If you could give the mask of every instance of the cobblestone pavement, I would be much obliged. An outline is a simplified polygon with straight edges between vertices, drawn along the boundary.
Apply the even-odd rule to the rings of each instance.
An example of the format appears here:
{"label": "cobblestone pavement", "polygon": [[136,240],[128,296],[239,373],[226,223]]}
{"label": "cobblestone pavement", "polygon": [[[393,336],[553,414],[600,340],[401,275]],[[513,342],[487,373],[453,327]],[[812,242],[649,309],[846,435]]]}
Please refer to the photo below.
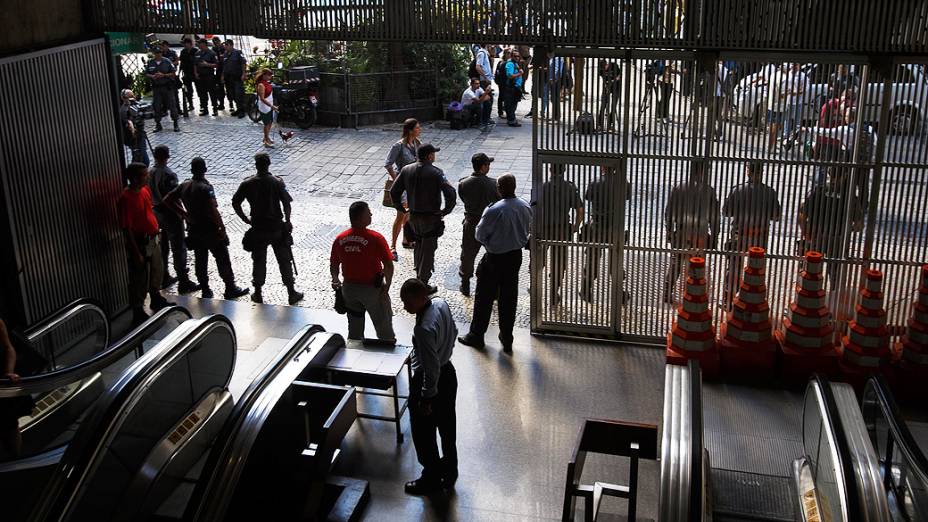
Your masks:
{"label": "cobblestone pavement", "polygon": [[[383,184],[387,177],[383,164],[390,146],[401,136],[401,125],[393,124],[356,129],[313,128],[306,130],[292,129],[296,135],[286,145],[275,135],[276,148],[266,149],[261,144],[261,127],[246,118],[240,120],[220,111],[220,117],[190,115],[189,119],[181,118],[179,134],[168,130],[149,134],[152,145],[166,144],[172,150],[169,164],[182,180],[188,178],[190,160],[196,156],[204,157],[208,167],[207,177],[214,186],[230,239],[230,253],[239,286],[251,286],[251,257],[241,246],[241,238],[248,227],[237,218],[231,206],[231,198],[240,182],[254,173],[253,156],[258,151],[268,151],[272,160],[271,172],[284,178],[293,199],[294,255],[298,269],[297,287],[306,294],[299,306],[328,309],[334,306],[334,294],[331,289],[328,261],[331,244],[337,234],[348,227],[348,207],[355,199],[369,202],[375,218],[372,227],[389,239],[395,212],[381,205]],[[528,199],[531,173],[531,122],[523,118],[524,127],[511,129],[502,122],[486,135],[477,129],[451,130],[441,122],[423,124],[421,139],[441,148],[436,163],[453,183],[471,173],[470,157],[478,151],[495,157],[491,172],[494,177],[508,171],[517,176],[519,194]],[[448,301],[457,322],[471,322],[473,299],[460,295],[458,275],[463,206],[459,203],[446,221],[446,233],[440,240],[432,283],[440,287],[439,295]],[[287,304],[286,290],[281,282],[273,254],[269,250],[267,281],[262,291],[267,304]],[[401,250],[392,292],[395,314],[405,314],[398,296],[398,284],[413,275],[412,250]],[[520,298],[516,326],[527,327],[529,323],[528,262],[527,256],[523,263]],[[213,261],[209,264],[211,285],[218,293],[223,287]],[[519,115],[526,114],[530,105],[527,99],[518,110]],[[193,278],[192,253],[188,264]]]}

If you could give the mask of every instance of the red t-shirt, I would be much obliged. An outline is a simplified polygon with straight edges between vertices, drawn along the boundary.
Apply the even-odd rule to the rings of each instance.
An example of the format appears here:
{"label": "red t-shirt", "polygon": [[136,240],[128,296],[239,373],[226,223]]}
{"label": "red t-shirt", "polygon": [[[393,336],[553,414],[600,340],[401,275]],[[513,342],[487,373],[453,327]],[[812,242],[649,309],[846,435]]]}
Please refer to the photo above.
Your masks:
{"label": "red t-shirt", "polygon": [[146,185],[138,193],[126,187],[117,200],[117,214],[120,227],[127,229],[133,234],[156,235],[160,229],[153,211],[152,197],[149,189]]}
{"label": "red t-shirt", "polygon": [[340,262],[343,275],[345,282],[360,284],[373,284],[376,275],[383,271],[383,264],[392,260],[392,254],[384,237],[377,232],[367,229],[355,229],[351,228],[339,234],[333,243],[330,258],[331,262]]}

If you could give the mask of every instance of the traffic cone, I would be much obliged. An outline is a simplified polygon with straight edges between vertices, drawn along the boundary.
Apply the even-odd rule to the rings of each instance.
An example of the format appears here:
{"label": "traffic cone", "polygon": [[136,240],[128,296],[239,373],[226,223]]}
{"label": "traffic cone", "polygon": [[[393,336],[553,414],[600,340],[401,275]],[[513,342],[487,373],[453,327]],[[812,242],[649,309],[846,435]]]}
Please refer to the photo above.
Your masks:
{"label": "traffic cone", "polygon": [[765,249],[758,247],[750,247],[748,253],[747,261],[739,291],[721,329],[720,355],[722,371],[728,377],[772,376],[774,370],[776,357],[776,343],[773,338],[765,280]]}
{"label": "traffic cone", "polygon": [[682,302],[678,310],[678,315],[668,335],[666,353],[667,363],[685,365],[688,359],[695,359],[699,361],[703,374],[710,378],[719,375],[719,360],[714,327],[712,325],[712,317],[708,302],[705,259],[693,256],[689,261],[687,280]]}
{"label": "traffic cone", "polygon": [[811,374],[818,372],[832,377],[837,371],[837,355],[830,312],[825,304],[826,293],[824,289],[823,264],[823,256],[820,252],[810,251],[805,254],[805,268],[800,274],[800,279],[796,287],[796,298],[789,308],[789,316],[783,320],[783,329],[774,333],[780,349],[781,374],[786,380],[805,382]]}
{"label": "traffic cone", "polygon": [[914,399],[919,398],[923,399],[928,398],[928,388],[924,385],[928,378],[928,265],[923,265],[920,274],[920,283],[916,299],[913,303],[912,315],[907,323],[906,332],[897,346],[897,351],[899,356],[898,367],[898,381],[903,393],[899,394]]}
{"label": "traffic cone", "polygon": [[857,389],[862,389],[868,377],[878,373],[886,373],[889,369],[891,360],[890,337],[886,324],[886,313],[883,307],[883,294],[882,290],[883,276],[879,270],[866,270],[864,284],[860,290],[860,302],[856,307],[855,319],[849,322],[848,335],[843,335],[839,351],[840,357],[839,366],[845,379]]}

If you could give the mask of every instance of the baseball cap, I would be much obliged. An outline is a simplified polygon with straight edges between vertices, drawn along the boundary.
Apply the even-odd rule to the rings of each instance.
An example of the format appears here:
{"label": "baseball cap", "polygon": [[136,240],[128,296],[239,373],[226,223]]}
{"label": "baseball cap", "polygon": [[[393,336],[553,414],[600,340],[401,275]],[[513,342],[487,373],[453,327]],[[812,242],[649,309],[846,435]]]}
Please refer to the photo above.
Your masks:
{"label": "baseball cap", "polygon": [[475,170],[479,169],[483,165],[488,164],[494,161],[494,157],[490,157],[483,153],[477,153],[472,156],[472,165]]}
{"label": "baseball cap", "polygon": [[160,43],[155,43],[150,51],[154,54],[162,54],[162,50],[160,46]]}
{"label": "baseball cap", "polygon": [[440,151],[440,148],[435,147],[431,143],[427,143],[419,147],[417,155],[420,160],[427,158],[431,153]]}

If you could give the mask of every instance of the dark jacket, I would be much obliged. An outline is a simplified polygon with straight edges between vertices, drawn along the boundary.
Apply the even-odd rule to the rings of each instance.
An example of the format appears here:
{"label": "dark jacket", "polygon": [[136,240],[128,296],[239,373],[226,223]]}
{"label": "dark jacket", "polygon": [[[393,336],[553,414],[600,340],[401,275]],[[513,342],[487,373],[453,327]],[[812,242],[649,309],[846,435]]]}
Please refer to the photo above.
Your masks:
{"label": "dark jacket", "polygon": [[[415,213],[448,215],[456,204],[456,191],[448,182],[442,170],[429,163],[424,163],[420,161],[406,166],[401,170],[391,189],[391,196],[397,209],[403,212],[402,196],[403,192],[407,192],[407,199],[410,212]],[[444,196],[444,209],[441,208],[441,201]]]}

